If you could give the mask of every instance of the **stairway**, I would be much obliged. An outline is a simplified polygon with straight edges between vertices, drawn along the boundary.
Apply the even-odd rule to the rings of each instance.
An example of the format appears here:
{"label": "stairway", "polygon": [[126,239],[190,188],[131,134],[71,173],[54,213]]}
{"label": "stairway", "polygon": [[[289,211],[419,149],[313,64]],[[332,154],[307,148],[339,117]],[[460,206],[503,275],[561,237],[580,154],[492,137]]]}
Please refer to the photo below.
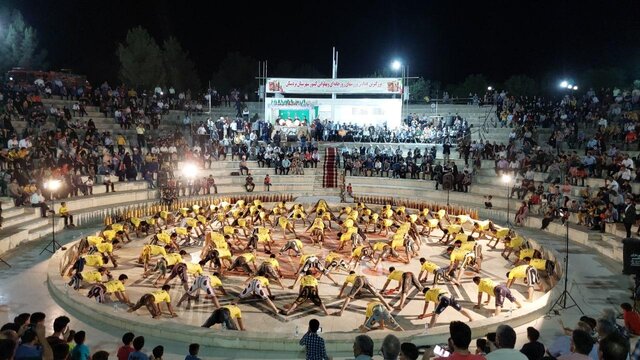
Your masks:
{"label": "stairway", "polygon": [[338,180],[337,157],[337,149],[334,147],[329,147],[325,149],[323,171],[323,188],[334,188],[339,187]]}

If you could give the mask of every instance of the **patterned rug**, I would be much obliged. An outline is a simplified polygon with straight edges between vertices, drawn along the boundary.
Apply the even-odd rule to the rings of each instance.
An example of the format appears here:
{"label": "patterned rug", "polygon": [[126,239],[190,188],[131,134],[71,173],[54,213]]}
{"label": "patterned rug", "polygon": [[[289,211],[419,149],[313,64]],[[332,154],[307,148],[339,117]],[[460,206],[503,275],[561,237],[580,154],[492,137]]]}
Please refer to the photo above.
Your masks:
{"label": "patterned rug", "polygon": [[325,149],[324,165],[323,174],[323,187],[328,188],[333,188],[338,187],[337,174],[336,156],[337,152],[336,148],[329,147]]}

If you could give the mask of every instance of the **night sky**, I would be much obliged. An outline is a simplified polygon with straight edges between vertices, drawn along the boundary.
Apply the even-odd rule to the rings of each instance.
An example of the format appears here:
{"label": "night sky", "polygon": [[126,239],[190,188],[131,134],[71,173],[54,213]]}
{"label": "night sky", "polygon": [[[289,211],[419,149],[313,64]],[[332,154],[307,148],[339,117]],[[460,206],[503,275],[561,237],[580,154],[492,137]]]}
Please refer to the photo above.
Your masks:
{"label": "night sky", "polygon": [[123,41],[129,28],[140,25],[148,29],[158,42],[174,35],[190,53],[203,80],[208,79],[228,52],[237,51],[258,60],[268,60],[271,67],[284,60],[298,64],[309,63],[326,76],[330,76],[331,47],[335,45],[340,53],[339,77],[367,76],[388,66],[393,58],[400,58],[409,66],[410,76],[422,76],[448,83],[461,81],[469,74],[481,73],[495,81],[504,81],[509,75],[523,73],[533,77],[540,77],[552,73],[568,77],[592,67],[617,66],[630,69],[640,61],[640,1],[535,1],[531,0],[493,1],[311,1],[212,1],[204,2],[168,1],[130,1],[1,0],[0,4],[19,9],[30,24],[38,29],[42,45],[50,52],[48,58],[52,68],[71,68],[95,81],[116,78],[118,63],[115,53],[117,43]]}

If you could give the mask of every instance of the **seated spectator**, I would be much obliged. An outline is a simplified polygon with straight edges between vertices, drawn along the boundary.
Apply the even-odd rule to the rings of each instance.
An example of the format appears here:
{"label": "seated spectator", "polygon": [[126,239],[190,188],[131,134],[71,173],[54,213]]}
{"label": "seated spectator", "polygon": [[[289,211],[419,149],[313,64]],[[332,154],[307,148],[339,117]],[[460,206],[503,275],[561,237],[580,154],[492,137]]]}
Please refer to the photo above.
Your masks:
{"label": "seated spectator", "polygon": [[520,352],[514,349],[516,341],[516,332],[508,325],[499,325],[496,331],[496,340],[495,345],[497,349],[489,353],[486,357],[487,360],[527,360],[526,356]]}
{"label": "seated spectator", "polygon": [[39,207],[40,209],[40,214],[42,218],[46,218],[47,216],[46,214],[49,209],[46,203],[45,204],[45,199],[40,190],[38,190],[38,191],[32,194],[31,197],[30,201],[32,207]]}
{"label": "seated spectator", "polygon": [[532,327],[527,327],[527,337],[529,341],[528,343],[524,344],[520,351],[527,356],[528,360],[538,360],[542,359],[545,354],[545,348],[543,344],[538,341],[540,335],[539,331]]}
{"label": "seated spectator", "polygon": [[594,345],[594,341],[590,334],[582,330],[574,330],[572,334],[571,340],[571,353],[559,357],[558,360],[590,360],[589,354],[590,354],[592,350]]}
{"label": "seated spectator", "polygon": [[640,335],[640,314],[637,313],[629,303],[621,303],[621,309],[623,310],[623,314],[624,322],[625,326],[632,335]]}
{"label": "seated spectator", "polygon": [[356,360],[372,360],[374,348],[374,342],[369,336],[365,335],[360,335],[355,338],[353,346],[353,353]]}
{"label": "seated spectator", "polygon": [[400,352],[398,358],[398,360],[417,360],[419,356],[419,352],[417,347],[415,344],[406,342],[400,345]]}
{"label": "seated spectator", "polygon": [[[447,357],[436,357],[435,360],[453,360],[457,359],[474,360],[485,360],[485,356],[474,354],[469,351],[469,346],[471,342],[471,328],[466,324],[459,321],[452,321],[449,325],[449,332],[450,336],[448,340],[448,348],[451,353],[451,355]],[[431,358],[433,355],[433,348],[428,349],[423,358]]]}

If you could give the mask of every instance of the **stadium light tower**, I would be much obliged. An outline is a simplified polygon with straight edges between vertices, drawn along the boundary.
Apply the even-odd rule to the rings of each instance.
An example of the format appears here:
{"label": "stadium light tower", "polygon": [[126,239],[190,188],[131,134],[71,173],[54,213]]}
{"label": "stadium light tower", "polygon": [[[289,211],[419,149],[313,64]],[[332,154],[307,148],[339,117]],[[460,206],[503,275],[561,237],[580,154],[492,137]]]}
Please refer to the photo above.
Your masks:
{"label": "stadium light tower", "polygon": [[407,85],[408,79],[408,67],[399,60],[397,59],[391,62],[391,66],[392,70],[396,71],[400,71],[401,75],[402,87],[401,101],[402,99],[401,116],[402,120],[404,120],[404,108],[405,108],[404,104],[406,99],[408,106],[408,96],[404,96],[409,92],[405,92],[407,88],[408,84]]}
{"label": "stadium light tower", "polygon": [[564,80],[562,81],[561,81],[559,86],[562,88],[568,88],[569,84],[568,81]]}

